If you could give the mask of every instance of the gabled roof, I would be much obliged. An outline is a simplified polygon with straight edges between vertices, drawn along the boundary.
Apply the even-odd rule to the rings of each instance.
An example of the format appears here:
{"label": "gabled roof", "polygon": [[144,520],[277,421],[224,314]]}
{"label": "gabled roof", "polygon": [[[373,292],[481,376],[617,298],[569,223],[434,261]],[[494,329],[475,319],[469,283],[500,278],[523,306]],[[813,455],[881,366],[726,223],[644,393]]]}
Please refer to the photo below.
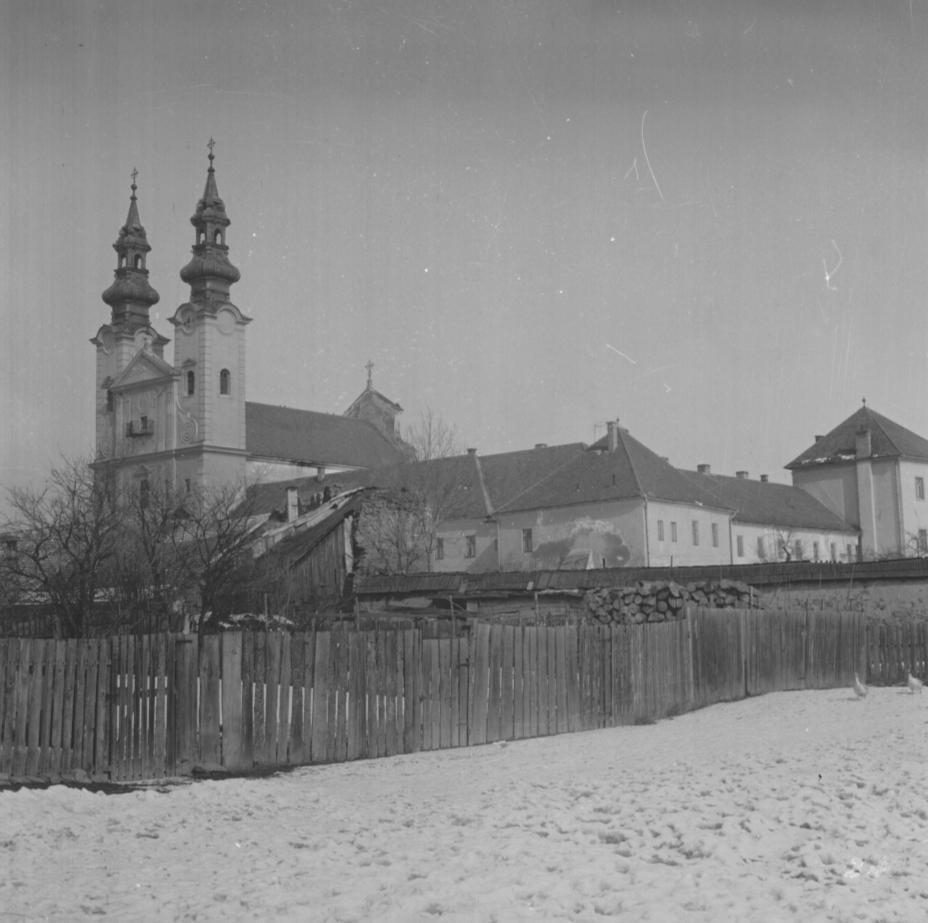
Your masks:
{"label": "gabled roof", "polygon": [[246,402],[246,450],[253,456],[281,459],[322,466],[327,465],[364,468],[376,467],[399,462],[404,456],[371,423],[355,418],[250,402]]}
{"label": "gabled roof", "polygon": [[928,441],[915,433],[881,415],[864,405],[784,467],[790,470],[809,466],[843,463],[856,459],[856,435],[859,430],[869,430],[871,442],[871,457],[916,459],[928,461]]}
{"label": "gabled roof", "polygon": [[789,485],[737,477],[709,474],[692,471],[680,471],[683,475],[706,492],[715,497],[717,503],[736,511],[733,518],[735,522],[795,528],[804,528],[857,534],[858,530],[833,513],[803,489]]}
{"label": "gabled roof", "polygon": [[154,354],[145,350],[140,350],[110,385],[110,390],[117,390],[175,377],[179,374],[175,368]]}
{"label": "gabled roof", "polygon": [[699,485],[691,482],[664,459],[635,439],[624,428],[617,428],[615,451],[610,451],[607,436],[552,470],[547,476],[501,503],[496,510],[506,512],[604,501],[640,498],[686,503],[719,508],[727,508]]}
{"label": "gabled roof", "polygon": [[345,411],[345,415],[353,415],[357,407],[363,403],[368,402],[384,406],[396,413],[402,412],[403,408],[397,403],[391,400],[375,389],[368,387],[353,401],[349,408]]}

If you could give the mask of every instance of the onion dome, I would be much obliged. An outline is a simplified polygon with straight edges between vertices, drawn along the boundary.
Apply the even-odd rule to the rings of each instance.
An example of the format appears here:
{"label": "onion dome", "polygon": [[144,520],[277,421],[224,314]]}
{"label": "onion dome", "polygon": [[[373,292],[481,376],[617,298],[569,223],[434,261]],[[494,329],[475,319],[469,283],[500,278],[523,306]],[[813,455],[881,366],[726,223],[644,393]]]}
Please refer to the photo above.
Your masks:
{"label": "onion dome", "polygon": [[112,308],[112,322],[114,326],[126,326],[132,330],[149,324],[149,308],[159,301],[159,296],[149,283],[146,262],[147,253],[151,250],[145,230],[140,221],[136,193],[137,189],[136,180],[138,173],[133,169],[130,202],[127,218],[113,246],[117,253],[118,259],[114,282],[102,293],[102,300]]}
{"label": "onion dome", "polygon": [[193,257],[180,272],[180,279],[191,286],[191,301],[228,301],[230,285],[240,280],[240,272],[228,259],[228,248],[225,242],[226,229],[230,223],[223,201],[219,195],[215,177],[213,148],[216,142],[209,140],[209,164],[204,192],[197,205],[195,213],[190,220],[196,230],[196,240],[192,249]]}

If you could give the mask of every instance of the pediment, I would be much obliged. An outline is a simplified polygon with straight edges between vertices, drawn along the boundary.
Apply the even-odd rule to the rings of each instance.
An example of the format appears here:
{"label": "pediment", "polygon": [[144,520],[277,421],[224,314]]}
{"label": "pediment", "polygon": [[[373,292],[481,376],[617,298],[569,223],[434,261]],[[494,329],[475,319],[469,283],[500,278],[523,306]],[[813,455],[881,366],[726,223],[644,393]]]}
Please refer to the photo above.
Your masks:
{"label": "pediment", "polygon": [[170,365],[150,352],[142,350],[132,359],[128,365],[112,384],[110,389],[116,391],[135,386],[162,382],[177,377],[178,372]]}

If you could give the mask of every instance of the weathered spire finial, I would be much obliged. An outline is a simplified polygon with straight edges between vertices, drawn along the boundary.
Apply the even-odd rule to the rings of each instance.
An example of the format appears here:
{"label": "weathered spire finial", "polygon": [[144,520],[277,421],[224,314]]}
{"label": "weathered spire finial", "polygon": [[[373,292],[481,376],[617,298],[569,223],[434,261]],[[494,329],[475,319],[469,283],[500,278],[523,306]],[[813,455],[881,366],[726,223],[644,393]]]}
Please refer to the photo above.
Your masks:
{"label": "weathered spire finial", "polygon": [[214,154],[213,151],[216,143],[212,136],[211,136],[207,144],[209,151],[208,158],[210,163],[209,166],[209,171],[212,172],[214,168],[213,167]]}
{"label": "weathered spire finial", "polygon": [[867,402],[865,396],[863,399],[862,397],[862,403],[865,408]]}
{"label": "weathered spire finial", "polygon": [[132,180],[131,189],[132,194],[131,197],[133,199],[137,198],[135,194],[137,190],[136,180],[138,175],[138,170],[134,167],[130,175]]}
{"label": "weathered spire finial", "polygon": [[370,390],[372,389],[372,372],[374,367],[374,363],[370,360],[369,360],[365,367],[367,370],[367,389]]}

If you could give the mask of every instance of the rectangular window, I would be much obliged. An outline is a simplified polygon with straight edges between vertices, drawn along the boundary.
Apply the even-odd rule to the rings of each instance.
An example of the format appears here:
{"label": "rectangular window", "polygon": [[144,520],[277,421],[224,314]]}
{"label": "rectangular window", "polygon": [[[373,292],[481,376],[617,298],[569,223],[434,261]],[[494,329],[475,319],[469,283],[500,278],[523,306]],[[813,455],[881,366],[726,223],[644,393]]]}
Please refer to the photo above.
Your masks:
{"label": "rectangular window", "polygon": [[918,550],[919,554],[924,554],[928,553],[928,530],[924,529],[918,529]]}
{"label": "rectangular window", "polygon": [[832,542],[830,545],[831,561],[833,562],[837,562],[837,548],[836,543]]}
{"label": "rectangular window", "polygon": [[803,552],[803,548],[801,540],[797,539],[794,544],[794,556],[797,561],[802,560]]}
{"label": "rectangular window", "polygon": [[115,406],[114,395],[111,389],[107,389],[106,394],[106,408],[108,412],[112,412]]}
{"label": "rectangular window", "polygon": [[820,560],[820,547],[818,541],[813,541],[813,560],[817,562]]}
{"label": "rectangular window", "polygon": [[847,544],[846,549],[846,557],[848,563],[852,562],[855,558],[853,551],[853,547],[851,544]]}
{"label": "rectangular window", "polygon": [[738,535],[736,538],[737,556],[740,557],[744,557],[744,539],[742,535]]}
{"label": "rectangular window", "polygon": [[757,554],[758,558],[762,560],[766,558],[766,551],[764,537],[760,535],[757,540]]}
{"label": "rectangular window", "polygon": [[662,542],[665,540],[664,529],[664,520],[657,520],[657,535],[658,541]]}
{"label": "rectangular window", "polygon": [[693,519],[692,524],[692,541],[694,546],[699,546],[699,522]]}
{"label": "rectangular window", "polygon": [[677,524],[675,521],[671,521],[670,525],[671,533],[671,542],[674,543],[678,542]]}
{"label": "rectangular window", "polygon": [[444,541],[442,537],[436,537],[436,560],[444,560]]}
{"label": "rectangular window", "polygon": [[523,553],[531,553],[533,550],[533,537],[531,528],[525,528],[521,530],[522,532],[522,545]]}
{"label": "rectangular window", "polygon": [[466,538],[466,543],[465,558],[476,558],[476,535],[468,535]]}
{"label": "rectangular window", "polygon": [[925,483],[923,477],[915,477],[915,494],[917,500],[925,500]]}
{"label": "rectangular window", "polygon": [[711,531],[712,543],[713,547],[719,547],[719,527],[717,523],[711,523]]}

